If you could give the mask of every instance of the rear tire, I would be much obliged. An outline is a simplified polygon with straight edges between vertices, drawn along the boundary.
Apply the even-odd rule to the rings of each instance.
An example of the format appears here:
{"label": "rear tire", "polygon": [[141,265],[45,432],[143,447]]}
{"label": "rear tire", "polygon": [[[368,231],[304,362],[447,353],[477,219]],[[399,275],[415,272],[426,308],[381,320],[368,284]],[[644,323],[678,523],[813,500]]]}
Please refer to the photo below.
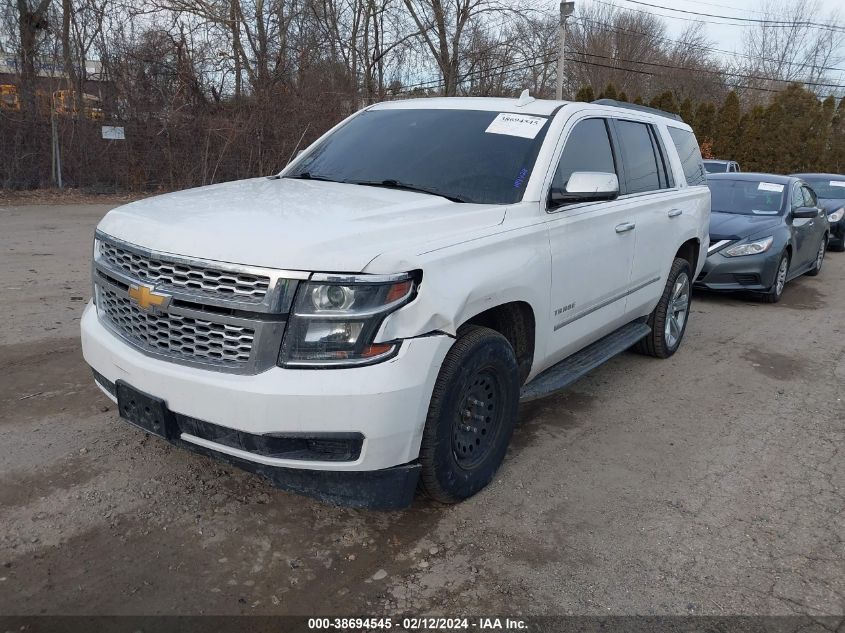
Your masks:
{"label": "rear tire", "polygon": [[505,456],[517,418],[520,392],[519,368],[513,348],[506,338],[494,330],[478,326],[469,326],[459,330],[459,337],[446,356],[435,384],[422,438],[419,461],[422,467],[419,489],[429,497],[443,503],[456,503],[477,493],[492,480]]}
{"label": "rear tire", "polygon": [[687,260],[675,257],[663,293],[656,307],[649,317],[647,323],[651,329],[650,333],[632,348],[639,353],[663,359],[670,357],[677,351],[683,338],[688,320],[691,297],[691,267]]}
{"label": "rear tire", "polygon": [[788,252],[784,252],[779,260],[775,278],[772,288],[766,293],[761,296],[761,300],[765,303],[773,304],[779,302],[782,297],[786,282],[786,278],[788,274],[790,259]]}
{"label": "rear tire", "polygon": [[825,234],[821,240],[814,266],[806,274],[809,276],[817,276],[821,271],[827,247],[827,234]]}

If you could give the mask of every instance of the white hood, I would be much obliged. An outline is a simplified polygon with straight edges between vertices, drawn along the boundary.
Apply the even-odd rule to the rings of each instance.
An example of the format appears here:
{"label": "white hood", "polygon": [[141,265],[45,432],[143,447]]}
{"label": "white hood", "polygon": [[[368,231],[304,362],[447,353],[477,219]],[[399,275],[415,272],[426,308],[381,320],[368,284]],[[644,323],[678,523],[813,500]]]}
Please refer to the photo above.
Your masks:
{"label": "white hood", "polygon": [[408,256],[427,250],[426,244],[446,245],[465,239],[478,230],[501,224],[505,214],[505,206],[454,203],[439,197],[398,190],[306,180],[257,178],[197,188],[138,201],[112,210],[101,222],[98,228],[111,236],[158,251],[226,262],[285,269],[336,272],[360,272],[376,257],[386,250],[409,249]]}

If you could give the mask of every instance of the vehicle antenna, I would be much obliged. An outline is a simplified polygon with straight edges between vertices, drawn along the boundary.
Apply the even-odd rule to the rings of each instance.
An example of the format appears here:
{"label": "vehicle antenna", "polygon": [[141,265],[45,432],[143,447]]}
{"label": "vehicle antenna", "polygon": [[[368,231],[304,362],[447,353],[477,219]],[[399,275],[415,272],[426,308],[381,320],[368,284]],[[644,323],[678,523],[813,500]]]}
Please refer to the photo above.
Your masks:
{"label": "vehicle antenna", "polygon": [[523,107],[535,101],[535,98],[530,96],[528,88],[522,91],[517,103],[517,107]]}
{"label": "vehicle antenna", "polygon": [[310,121],[306,126],[301,135],[296,145],[287,162],[286,161],[286,166],[289,164],[296,154],[299,147],[305,135],[310,127]]}

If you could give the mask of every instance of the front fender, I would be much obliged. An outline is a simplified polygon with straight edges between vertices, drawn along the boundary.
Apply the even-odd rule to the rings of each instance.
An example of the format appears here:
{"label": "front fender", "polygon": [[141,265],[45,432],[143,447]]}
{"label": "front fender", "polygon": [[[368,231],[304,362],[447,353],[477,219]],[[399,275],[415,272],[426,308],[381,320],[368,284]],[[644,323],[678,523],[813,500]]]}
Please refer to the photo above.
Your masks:
{"label": "front fender", "polygon": [[[461,325],[479,313],[506,303],[520,301],[528,303],[534,311],[536,332],[547,331],[551,264],[547,232],[543,223],[511,229],[506,229],[494,234],[407,257],[384,254],[372,262],[367,272],[423,270],[419,293],[414,301],[386,318],[376,338],[378,342],[414,337],[438,331],[454,336]],[[535,338],[535,353],[541,353],[544,341]]]}

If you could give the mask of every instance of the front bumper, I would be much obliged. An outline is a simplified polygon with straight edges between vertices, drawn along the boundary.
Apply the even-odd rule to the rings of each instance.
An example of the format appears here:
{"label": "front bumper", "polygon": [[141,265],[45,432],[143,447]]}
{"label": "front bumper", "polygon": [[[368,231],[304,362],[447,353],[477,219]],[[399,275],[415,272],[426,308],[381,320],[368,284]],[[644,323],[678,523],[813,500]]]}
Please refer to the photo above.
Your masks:
{"label": "front bumper", "polygon": [[[265,475],[281,487],[348,504],[374,507],[378,504],[359,502],[373,496],[361,487],[372,481],[415,486],[419,467],[405,467],[417,458],[422,434],[436,375],[454,339],[441,334],[406,340],[395,358],[377,365],[349,369],[307,370],[272,368],[256,375],[238,375],[179,365],[147,356],[119,339],[101,324],[91,303],[84,312],[81,325],[83,354],[87,363],[101,376],[100,387],[116,402],[114,394],[108,393],[108,385],[122,381],[138,390],[161,399],[177,417],[188,418],[226,431],[239,432],[246,441],[217,441],[185,432],[199,427],[180,424],[175,443],[225,460]],[[250,438],[269,434],[293,437],[331,436],[360,437],[360,450],[349,460],[295,459],[262,455]]]}
{"label": "front bumper", "polygon": [[839,221],[835,223],[830,224],[830,232],[829,241],[841,243],[845,240],[845,217]]}
{"label": "front bumper", "polygon": [[773,248],[762,254],[737,257],[726,257],[718,251],[708,256],[702,269],[693,286],[714,291],[739,291],[766,292],[773,286],[780,257],[780,253]]}

